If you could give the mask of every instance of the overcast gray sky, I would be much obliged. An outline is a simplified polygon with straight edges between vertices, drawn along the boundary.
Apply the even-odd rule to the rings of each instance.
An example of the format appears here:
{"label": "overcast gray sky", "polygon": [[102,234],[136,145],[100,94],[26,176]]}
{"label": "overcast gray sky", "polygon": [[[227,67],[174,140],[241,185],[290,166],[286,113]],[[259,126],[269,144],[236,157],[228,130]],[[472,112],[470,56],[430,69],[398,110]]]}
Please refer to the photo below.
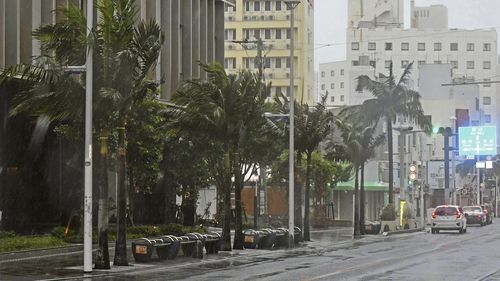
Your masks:
{"label": "overcast gray sky", "polygon": [[[315,0],[315,31],[316,69],[320,63],[323,63],[345,59],[345,49],[347,18],[347,0]],[[487,28],[495,27],[498,35],[500,32],[500,0],[415,0],[417,6],[426,6],[434,4],[442,4],[448,7],[449,28],[464,28],[468,29]],[[405,11],[406,27],[409,23],[409,6],[410,0],[405,0]],[[324,44],[332,44],[333,46],[324,46]]]}

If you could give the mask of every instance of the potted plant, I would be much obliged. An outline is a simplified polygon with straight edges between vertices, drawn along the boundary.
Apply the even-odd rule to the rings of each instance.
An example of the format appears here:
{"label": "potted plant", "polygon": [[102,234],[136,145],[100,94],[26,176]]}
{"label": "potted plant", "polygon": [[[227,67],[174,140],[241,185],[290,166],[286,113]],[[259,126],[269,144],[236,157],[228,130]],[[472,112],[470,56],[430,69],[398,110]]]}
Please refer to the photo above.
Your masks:
{"label": "potted plant", "polygon": [[387,204],[382,210],[380,214],[381,226],[381,231],[384,232],[392,231],[396,230],[397,226],[396,217],[397,219],[397,214],[395,209],[393,205],[391,204]]}

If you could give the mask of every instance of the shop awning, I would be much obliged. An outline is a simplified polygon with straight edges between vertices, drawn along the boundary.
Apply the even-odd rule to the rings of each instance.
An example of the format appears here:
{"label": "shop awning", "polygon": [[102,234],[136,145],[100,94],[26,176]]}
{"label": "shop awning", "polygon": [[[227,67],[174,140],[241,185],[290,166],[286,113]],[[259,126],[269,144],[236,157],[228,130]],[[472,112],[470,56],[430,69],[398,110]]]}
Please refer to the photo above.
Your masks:
{"label": "shop awning", "polygon": [[[388,191],[388,184],[381,182],[369,181],[365,181],[364,183],[364,187],[365,191]],[[334,190],[345,191],[350,191],[354,190],[354,180],[350,180],[352,181],[338,183],[334,188]]]}

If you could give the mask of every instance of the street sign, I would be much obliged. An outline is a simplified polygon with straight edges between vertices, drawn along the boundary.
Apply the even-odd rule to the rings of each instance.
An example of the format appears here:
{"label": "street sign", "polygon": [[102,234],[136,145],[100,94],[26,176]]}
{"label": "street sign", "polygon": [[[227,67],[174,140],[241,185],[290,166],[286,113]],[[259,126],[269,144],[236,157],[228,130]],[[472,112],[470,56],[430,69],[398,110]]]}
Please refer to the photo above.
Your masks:
{"label": "street sign", "polygon": [[492,155],[496,155],[496,126],[476,126],[474,127],[459,127],[459,154],[465,156]]}

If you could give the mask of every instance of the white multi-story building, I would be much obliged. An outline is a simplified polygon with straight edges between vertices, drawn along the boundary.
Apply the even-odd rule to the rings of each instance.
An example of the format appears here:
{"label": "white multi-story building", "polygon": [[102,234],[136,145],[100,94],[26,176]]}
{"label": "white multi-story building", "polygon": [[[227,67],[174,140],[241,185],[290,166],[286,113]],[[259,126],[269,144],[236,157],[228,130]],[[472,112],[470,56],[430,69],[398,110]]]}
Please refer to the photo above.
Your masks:
{"label": "white multi-story building", "polygon": [[[361,104],[365,100],[373,97],[369,92],[356,92],[357,76],[366,75],[374,79],[389,74],[389,68],[392,64],[395,77],[398,78],[409,63],[413,62],[410,86],[421,93],[421,101],[425,114],[429,115],[433,124],[445,127],[451,126],[453,118],[464,118],[468,120],[468,125],[496,125],[500,117],[500,85],[485,82],[497,80],[500,71],[499,58],[497,52],[497,32],[493,29],[464,30],[448,28],[448,12],[446,6],[436,5],[425,7],[415,7],[414,1],[411,1],[411,24],[409,29],[404,29],[404,0],[348,0],[348,23],[346,43],[346,60],[320,64],[318,90],[319,96],[328,94],[327,106],[332,107]],[[436,164],[435,166],[424,164],[429,176],[435,175],[435,182],[428,179],[427,183],[440,182],[431,189],[440,190],[435,194],[438,201],[449,203],[451,199],[450,190],[444,192],[442,184],[443,140],[441,135],[426,136],[422,133],[408,133],[405,138],[397,142],[399,133],[394,132],[394,152],[404,148],[404,158],[395,161],[394,172],[394,186],[408,189],[406,181],[398,179],[401,168],[403,176],[407,174],[408,164],[415,160],[422,164],[427,160]],[[387,175],[387,155],[382,150],[377,157],[379,164],[379,175]],[[475,85],[441,86],[462,82],[483,82]],[[337,75],[341,71],[345,72],[344,76]],[[398,120],[397,124],[404,123],[404,120]]]}
{"label": "white multi-story building", "polygon": [[[319,94],[324,95],[328,89],[329,99],[328,106],[339,106],[359,103],[371,96],[355,92],[356,77],[361,74],[377,77],[380,73],[387,75],[389,66],[392,62],[395,75],[399,76],[406,65],[414,63],[411,77],[414,82],[418,80],[418,67],[427,64],[452,64],[454,82],[468,81],[483,82],[491,81],[498,73],[497,35],[495,29],[485,30],[448,29],[445,20],[447,16],[447,10],[445,6],[415,7],[412,2],[412,28],[408,29],[401,28],[403,21],[401,14],[402,0],[372,1],[353,0],[349,2],[349,25],[347,33],[347,61],[321,64],[320,71]],[[500,100],[497,96],[500,87],[495,84],[482,84],[480,88],[480,109],[485,112],[479,121],[480,124],[496,124],[499,117],[497,110],[500,104]],[[336,73],[342,69],[351,77],[345,77],[344,88],[336,90],[331,89],[331,84],[340,81],[328,74]],[[366,2],[380,3],[368,10]],[[370,17],[364,15],[376,15]],[[343,95],[343,101],[339,98]],[[418,89],[417,85],[413,86]]]}

